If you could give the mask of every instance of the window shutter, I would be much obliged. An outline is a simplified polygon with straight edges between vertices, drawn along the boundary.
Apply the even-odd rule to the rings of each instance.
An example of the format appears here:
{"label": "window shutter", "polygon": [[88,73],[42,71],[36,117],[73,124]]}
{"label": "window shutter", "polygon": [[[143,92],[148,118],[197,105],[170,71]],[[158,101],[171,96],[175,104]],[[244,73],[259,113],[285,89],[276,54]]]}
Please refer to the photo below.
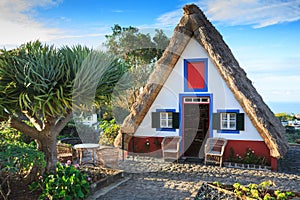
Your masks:
{"label": "window shutter", "polygon": [[160,112],[152,112],[152,128],[160,128]]}
{"label": "window shutter", "polygon": [[220,117],[221,113],[213,113],[212,126],[213,129],[216,130],[220,130],[221,129],[220,122]]}
{"label": "window shutter", "polygon": [[243,130],[241,131],[245,130],[244,124],[245,126],[244,117],[244,113],[237,113],[236,117],[237,115],[236,122],[236,129],[239,130]]}
{"label": "window shutter", "polygon": [[180,121],[179,117],[179,113],[178,112],[174,112],[173,114],[172,112],[172,118],[173,116],[172,121],[172,128],[177,129],[179,129],[180,122],[179,119]]}

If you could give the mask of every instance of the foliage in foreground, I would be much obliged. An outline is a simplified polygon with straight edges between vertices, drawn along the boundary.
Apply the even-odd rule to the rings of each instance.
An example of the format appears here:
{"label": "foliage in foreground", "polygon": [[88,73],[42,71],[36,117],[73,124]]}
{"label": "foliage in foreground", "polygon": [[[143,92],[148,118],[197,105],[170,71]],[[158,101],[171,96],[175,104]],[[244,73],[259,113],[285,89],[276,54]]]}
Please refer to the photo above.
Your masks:
{"label": "foliage in foreground", "polygon": [[55,200],[56,199],[72,200],[75,199],[85,199],[89,195],[90,191],[90,178],[84,173],[79,170],[77,165],[73,166],[69,160],[65,165],[61,164],[62,163],[57,163],[55,173],[46,174],[39,177],[39,181],[32,183],[31,188],[33,191],[39,188],[42,189],[42,193],[39,199],[44,199],[46,198]]}
{"label": "foliage in foreground", "polygon": [[5,127],[3,128],[1,125],[0,136],[0,194],[3,199],[8,199],[11,191],[10,182],[13,177],[29,178],[29,175],[35,176],[42,172],[45,166],[44,154],[36,149],[36,145],[32,142],[28,144],[23,140],[27,141],[23,134],[15,130]]}
{"label": "foliage in foreground", "polygon": [[[234,183],[233,186],[233,192],[239,197],[245,197],[257,199],[262,200],[285,200],[291,197],[295,196],[295,194],[291,192],[283,192],[279,190],[274,191],[276,192],[271,192],[270,187],[275,184],[271,181],[264,181],[266,182],[262,182],[259,184],[255,184],[251,183],[246,186],[243,185],[239,183]],[[214,182],[213,184],[218,187],[222,187],[222,184],[218,182]]]}

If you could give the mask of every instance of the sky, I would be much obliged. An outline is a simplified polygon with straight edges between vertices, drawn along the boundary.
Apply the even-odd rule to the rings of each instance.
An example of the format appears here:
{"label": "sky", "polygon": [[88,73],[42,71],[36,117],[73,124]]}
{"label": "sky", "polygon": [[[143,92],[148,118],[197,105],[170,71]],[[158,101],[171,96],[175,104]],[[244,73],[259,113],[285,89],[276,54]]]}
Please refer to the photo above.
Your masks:
{"label": "sky", "polygon": [[105,41],[105,36],[112,33],[111,29],[116,23],[124,27],[133,26],[138,28],[145,33],[153,33],[155,29],[162,29],[171,38],[174,28],[178,23],[183,13],[182,8],[185,4],[192,3],[198,5],[221,34],[241,66],[265,101],[275,113],[279,112],[300,113],[300,0],[202,0],[198,1],[178,0],[153,0],[149,1],[133,0],[116,0],[112,1],[96,0],[0,0],[0,48],[11,49],[29,41],[39,40],[43,42],[57,46],[82,44],[92,48],[101,48],[101,44]]}

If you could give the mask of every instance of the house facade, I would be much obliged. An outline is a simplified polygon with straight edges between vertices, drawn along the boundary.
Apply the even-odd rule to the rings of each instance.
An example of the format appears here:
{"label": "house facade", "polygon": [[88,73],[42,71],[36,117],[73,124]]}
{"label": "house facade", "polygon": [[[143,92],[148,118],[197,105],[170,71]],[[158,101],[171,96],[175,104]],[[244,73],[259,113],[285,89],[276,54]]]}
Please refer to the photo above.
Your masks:
{"label": "house facade", "polygon": [[181,157],[190,157],[203,158],[205,141],[210,137],[228,139],[224,157],[227,159],[234,149],[235,154],[241,155],[245,153],[247,149],[251,149],[258,156],[264,156],[272,166],[273,170],[277,170],[277,159],[283,156],[288,147],[283,134],[284,130],[280,122],[264,102],[253,86],[243,70],[234,58],[230,50],[219,33],[207,19],[199,8],[192,4],[184,7],[184,15],[175,29],[172,39],[162,58],[156,63],[154,71],[151,75],[149,82],[134,105],[129,116],[125,119],[121,128],[121,132],[117,138],[115,144],[120,146],[121,142],[127,150],[136,152],[147,153],[159,151],[162,139],[167,136],[181,136]]}

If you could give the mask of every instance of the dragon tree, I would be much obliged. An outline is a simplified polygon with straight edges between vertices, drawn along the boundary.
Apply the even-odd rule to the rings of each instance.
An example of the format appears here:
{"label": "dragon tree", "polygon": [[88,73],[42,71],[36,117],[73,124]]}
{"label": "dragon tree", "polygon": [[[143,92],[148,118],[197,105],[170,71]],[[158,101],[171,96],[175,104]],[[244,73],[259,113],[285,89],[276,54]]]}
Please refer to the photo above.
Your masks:
{"label": "dragon tree", "polygon": [[81,46],[56,48],[37,41],[30,42],[12,50],[0,50],[0,121],[9,121],[11,126],[16,129],[36,140],[38,145],[38,149],[45,154],[46,166],[47,171],[54,169],[57,160],[56,145],[56,139],[58,135],[72,117],[75,110],[87,109],[95,103],[98,103],[105,98],[109,97],[112,92],[115,85],[126,70],[113,56]]}

